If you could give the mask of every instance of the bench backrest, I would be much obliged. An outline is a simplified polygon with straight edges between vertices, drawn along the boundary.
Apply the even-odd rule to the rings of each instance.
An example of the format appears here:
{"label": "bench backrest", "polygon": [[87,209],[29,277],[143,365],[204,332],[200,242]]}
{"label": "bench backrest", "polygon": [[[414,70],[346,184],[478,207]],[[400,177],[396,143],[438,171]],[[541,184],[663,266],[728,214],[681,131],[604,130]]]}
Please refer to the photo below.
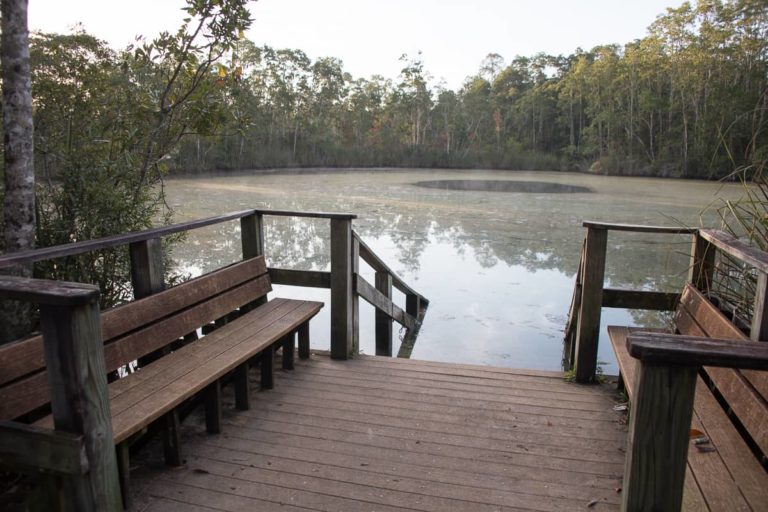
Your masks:
{"label": "bench backrest", "polygon": [[[759,371],[704,367],[704,372],[713,386],[727,404],[733,414],[743,426],[749,436],[764,454],[768,454],[768,373]],[[675,317],[675,325],[678,333],[683,334],[726,339],[741,340],[747,343],[755,343],[730,321],[699,291],[688,283],[683,291]]]}
{"label": "bench backrest", "polygon": [[[263,256],[230,265],[147,297],[104,311],[100,317],[106,367],[105,374],[166,346],[191,332],[265,296],[272,288]],[[44,358],[42,335],[0,346],[0,420],[15,419],[38,409],[49,402],[48,384]]]}

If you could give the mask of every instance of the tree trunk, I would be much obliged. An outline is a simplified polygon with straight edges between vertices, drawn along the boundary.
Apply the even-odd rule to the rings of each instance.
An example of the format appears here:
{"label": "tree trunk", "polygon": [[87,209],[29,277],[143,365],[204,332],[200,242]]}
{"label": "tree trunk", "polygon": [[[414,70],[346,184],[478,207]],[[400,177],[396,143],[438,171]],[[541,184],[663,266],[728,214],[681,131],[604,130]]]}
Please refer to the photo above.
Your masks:
{"label": "tree trunk", "polygon": [[[3,207],[4,251],[8,253],[33,249],[35,244],[35,183],[33,159],[33,133],[31,83],[29,63],[29,47],[27,23],[28,0],[2,0],[0,7],[1,16],[0,57],[2,61],[3,123],[5,136],[4,147],[4,194]],[[31,316],[30,304],[4,301],[0,307],[0,343],[5,343],[26,334],[30,330]],[[6,269],[6,273],[30,277],[32,273],[32,264]]]}

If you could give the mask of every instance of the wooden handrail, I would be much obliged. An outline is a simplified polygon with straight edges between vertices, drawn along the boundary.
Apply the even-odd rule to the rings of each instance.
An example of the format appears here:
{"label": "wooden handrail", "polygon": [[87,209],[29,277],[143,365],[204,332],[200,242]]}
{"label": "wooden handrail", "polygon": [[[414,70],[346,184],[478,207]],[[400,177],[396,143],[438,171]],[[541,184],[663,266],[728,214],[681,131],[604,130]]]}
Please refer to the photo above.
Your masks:
{"label": "wooden handrail", "polygon": [[385,313],[392,319],[396,321],[408,329],[413,329],[416,325],[417,319],[407,313],[401,308],[396,305],[388,298],[381,293],[372,285],[359,275],[355,276],[355,289],[358,294],[376,309]]}
{"label": "wooden handrail", "polygon": [[750,265],[759,271],[764,273],[768,273],[768,254],[729,234],[719,230],[701,229],[700,236],[722,251],[739,260]]}
{"label": "wooden handrail", "polygon": [[571,314],[577,319],[569,318],[568,326],[572,329],[566,331],[566,343],[576,343],[575,355],[565,362],[576,363],[576,379],[582,383],[594,379],[592,361],[596,356],[597,339],[601,307],[620,307],[634,309],[654,309],[667,310],[676,299],[676,294],[642,291],[608,289],[604,287],[604,272],[606,245],[605,240],[609,231],[618,231],[663,234],[686,234],[693,235],[690,270],[688,280],[696,286],[703,289],[710,285],[714,269],[715,249],[736,259],[757,271],[758,283],[750,336],[755,340],[768,338],[768,254],[729,234],[719,230],[606,223],[585,220],[583,224],[587,229],[586,242],[592,241],[582,259],[585,285],[581,287],[581,298],[578,311],[572,308]]}
{"label": "wooden handrail", "polygon": [[588,228],[629,232],[650,233],[673,234],[693,234],[697,232],[698,228],[658,226],[628,224],[616,223],[607,223],[587,220],[583,222],[583,226]]}
{"label": "wooden handrail", "polygon": [[[71,256],[125,245],[130,247],[132,281],[135,297],[139,298],[159,292],[163,289],[162,237],[239,219],[241,226],[244,259],[264,255],[263,216],[283,216],[325,219],[331,220],[331,254],[332,266],[337,265],[337,277],[347,276],[344,281],[333,281],[333,272],[312,272],[270,268],[274,283],[298,286],[329,288],[333,291],[331,295],[333,325],[348,325],[344,317],[355,312],[346,310],[355,305],[340,309],[332,307],[334,302],[339,305],[353,299],[347,295],[353,293],[352,274],[356,273],[356,268],[341,266],[343,260],[356,265],[357,257],[341,257],[349,253],[346,246],[345,233],[349,231],[359,251],[359,256],[377,271],[391,275],[392,285],[406,295],[406,310],[396,306],[387,309],[389,317],[412,330],[429,301],[410,287],[385,264],[351,228],[352,220],[357,218],[356,214],[262,209],[248,209],[201,219],[129,233],[9,254],[0,256],[0,268]],[[332,335],[332,340],[341,340],[348,344],[353,335],[344,328],[344,333]],[[23,291],[27,294],[19,298],[28,298],[34,287],[17,290],[17,295]],[[51,284],[43,287],[51,290]],[[58,282],[57,287],[65,286]]]}
{"label": "wooden handrail", "polygon": [[409,286],[375,254],[373,250],[362,240],[355,231],[353,235],[360,245],[360,258],[370,265],[375,271],[385,272],[392,276],[392,285],[406,295],[415,295],[420,296],[422,301],[428,301]]}
{"label": "wooden handrail", "polygon": [[246,217],[254,214],[269,216],[290,216],[308,218],[339,219],[355,219],[357,215],[345,213],[306,212],[278,210],[249,209],[191,221],[153,228],[142,231],[109,236],[96,239],[83,241],[8,254],[0,256],[0,268],[86,253],[93,251],[164,237],[175,234]]}
{"label": "wooden handrail", "polygon": [[88,284],[10,276],[0,276],[0,298],[33,302],[40,304],[61,306],[72,305],[80,305],[98,302],[100,292],[97,286]]}
{"label": "wooden handrail", "polygon": [[626,341],[628,350],[631,355],[641,361],[651,364],[721,367],[760,370],[768,370],[768,343],[748,342],[741,340],[721,339],[653,332],[637,332],[628,336]]}

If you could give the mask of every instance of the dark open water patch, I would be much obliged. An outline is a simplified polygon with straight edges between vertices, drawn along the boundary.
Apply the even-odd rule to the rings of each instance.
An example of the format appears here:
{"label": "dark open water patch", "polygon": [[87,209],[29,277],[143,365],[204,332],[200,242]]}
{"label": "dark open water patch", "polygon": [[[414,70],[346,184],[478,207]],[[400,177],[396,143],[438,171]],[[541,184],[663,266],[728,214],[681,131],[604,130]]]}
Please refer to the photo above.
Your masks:
{"label": "dark open water patch", "polygon": [[529,181],[495,180],[435,180],[433,181],[421,181],[413,183],[413,185],[426,188],[449,190],[478,191],[493,192],[524,193],[590,193],[594,191],[588,187],[573,185],[568,185],[556,183]]}

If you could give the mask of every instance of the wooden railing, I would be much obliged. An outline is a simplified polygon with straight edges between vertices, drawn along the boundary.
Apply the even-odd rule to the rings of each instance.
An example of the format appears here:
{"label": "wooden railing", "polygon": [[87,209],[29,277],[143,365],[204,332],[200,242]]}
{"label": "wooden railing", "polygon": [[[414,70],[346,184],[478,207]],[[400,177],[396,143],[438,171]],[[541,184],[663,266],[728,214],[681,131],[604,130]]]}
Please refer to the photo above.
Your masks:
{"label": "wooden railing", "polygon": [[[247,259],[265,254],[264,221],[265,216],[274,216],[325,219],[330,221],[331,271],[310,271],[276,268],[269,268],[273,284],[330,289],[330,337],[332,358],[345,359],[358,352],[359,328],[358,297],[362,297],[376,308],[376,354],[392,356],[392,321],[396,321],[407,329],[399,355],[407,355],[417,335],[428,301],[402,281],[360,238],[352,229],[352,222],[357,215],[345,213],[307,212],[276,210],[250,209],[152,229],[0,256],[0,268],[66,257],[114,247],[128,246],[131,264],[131,278],[135,299],[142,298],[165,288],[161,238],[208,226],[239,220],[241,227],[242,258]],[[376,285],[373,286],[357,274],[361,258],[376,271]],[[392,302],[392,285],[406,295],[405,310]]]}
{"label": "wooden railing", "polygon": [[[411,288],[395,273],[354,233],[353,262],[358,256],[375,270],[375,285],[371,285],[359,274],[357,264],[355,264],[355,290],[357,294],[369,303],[376,309],[375,326],[375,335],[376,355],[393,356],[393,339],[392,320],[396,321],[406,329],[397,357],[409,357],[428,306],[428,300]],[[393,287],[406,295],[405,311],[392,302],[392,291]]]}
{"label": "wooden railing", "polygon": [[680,294],[651,291],[609,289],[604,287],[608,231],[616,231],[670,235],[688,235],[692,238],[688,281],[701,290],[707,290],[712,281],[717,251],[721,251],[756,271],[758,279],[750,335],[753,340],[768,340],[768,264],[763,253],[726,233],[717,230],[604,223],[585,221],[586,234],[579,264],[571,307],[565,332],[564,365],[573,368],[577,382],[593,382],[596,376],[598,342],[602,307],[670,311],[675,309]]}
{"label": "wooden railing", "polygon": [[[92,378],[105,368],[98,307],[99,291],[94,285],[0,276],[0,299],[25,300],[40,304],[45,356],[51,392],[54,431],[8,421],[0,421],[0,459],[5,465],[49,472],[63,480],[66,496],[60,500],[67,511],[117,511],[122,509],[109,408],[106,379]],[[330,223],[331,272],[269,268],[273,284],[329,288],[331,296],[331,357],[345,359],[357,353],[359,334],[358,297],[362,297],[376,308],[376,354],[392,355],[392,320],[407,328],[405,345],[412,345],[426,310],[427,300],[404,283],[352,230],[354,215],[348,214],[267,210],[244,210],[214,217],[132,233],[0,256],[0,268],[77,255],[93,251],[128,245],[134,297],[138,299],[164,289],[163,274],[162,237],[203,227],[236,220],[240,221],[243,260],[265,254],[264,217],[268,215],[328,219]],[[376,270],[376,285],[372,286],[357,273],[360,257]],[[392,302],[392,286],[402,291],[406,298],[405,311]],[[41,508],[59,508],[59,503],[46,503]]]}

